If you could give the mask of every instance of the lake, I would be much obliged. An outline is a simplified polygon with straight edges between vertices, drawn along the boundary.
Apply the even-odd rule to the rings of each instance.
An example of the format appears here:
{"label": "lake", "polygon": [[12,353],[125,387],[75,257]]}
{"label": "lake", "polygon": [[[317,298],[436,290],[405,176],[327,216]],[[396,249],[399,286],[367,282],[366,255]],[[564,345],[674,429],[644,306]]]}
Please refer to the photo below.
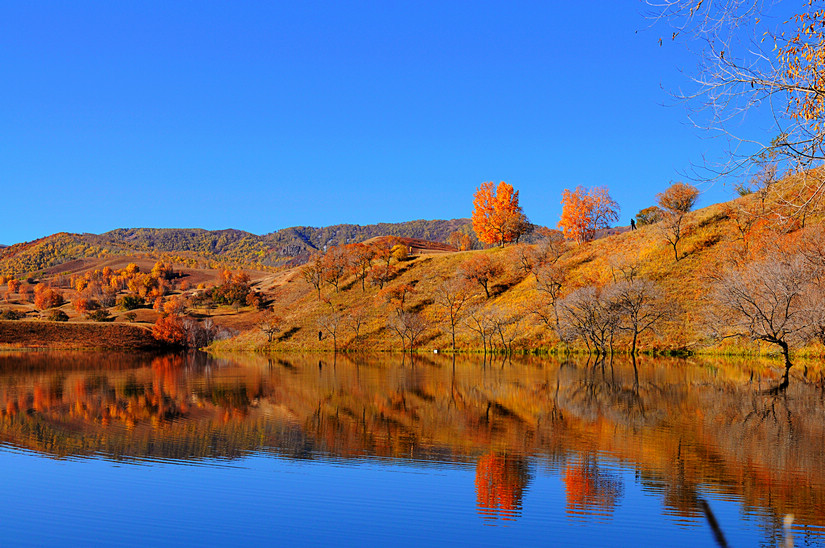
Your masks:
{"label": "lake", "polygon": [[69,352],[1,352],[0,357],[0,486],[5,510],[0,521],[0,543],[4,546],[227,546],[262,542],[282,546],[410,546],[435,545],[510,546],[586,545],[599,546],[825,546],[825,383],[815,366],[779,397],[762,393],[779,380],[778,363],[749,360],[638,358],[638,362],[528,357],[357,355],[153,355]]}

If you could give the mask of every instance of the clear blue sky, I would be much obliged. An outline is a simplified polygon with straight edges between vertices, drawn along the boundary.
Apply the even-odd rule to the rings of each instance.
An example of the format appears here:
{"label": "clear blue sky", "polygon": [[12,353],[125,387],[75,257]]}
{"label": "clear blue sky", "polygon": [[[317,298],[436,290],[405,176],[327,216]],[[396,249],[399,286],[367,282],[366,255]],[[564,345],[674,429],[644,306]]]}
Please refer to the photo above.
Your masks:
{"label": "clear blue sky", "polygon": [[[622,225],[703,155],[715,156],[724,144],[687,125],[683,106],[670,106],[667,91],[686,81],[677,68],[692,69],[695,61],[678,45],[658,46],[659,30],[647,30],[640,2],[607,0],[578,2],[61,2],[6,2],[0,12],[0,244],[27,241],[59,231],[99,233],[122,226],[236,228],[260,234],[295,225],[362,224],[470,216],[473,192],[483,181],[507,181],[520,191],[523,210],[534,223],[556,226],[562,189],[605,184],[622,207]],[[716,183],[701,197],[704,205],[730,197],[731,189]]]}

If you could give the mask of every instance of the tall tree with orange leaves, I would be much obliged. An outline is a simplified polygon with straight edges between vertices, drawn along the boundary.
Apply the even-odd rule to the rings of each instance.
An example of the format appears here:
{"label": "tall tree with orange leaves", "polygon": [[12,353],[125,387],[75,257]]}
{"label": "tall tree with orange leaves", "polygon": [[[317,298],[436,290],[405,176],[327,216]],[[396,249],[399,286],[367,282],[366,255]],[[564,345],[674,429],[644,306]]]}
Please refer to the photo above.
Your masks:
{"label": "tall tree with orange leaves", "polygon": [[512,186],[502,180],[496,188],[493,182],[484,182],[477,190],[474,195],[474,209],[472,215],[473,228],[479,240],[487,244],[497,244],[501,246],[508,242],[516,240],[527,231],[529,223],[519,204],[519,192],[514,190]]}
{"label": "tall tree with orange leaves", "polygon": [[580,186],[573,192],[565,188],[562,199],[562,213],[558,226],[563,232],[565,237],[572,239],[579,243],[583,243],[593,240],[597,230],[607,228],[619,218],[619,206],[610,196],[606,187],[595,187],[587,190]]}

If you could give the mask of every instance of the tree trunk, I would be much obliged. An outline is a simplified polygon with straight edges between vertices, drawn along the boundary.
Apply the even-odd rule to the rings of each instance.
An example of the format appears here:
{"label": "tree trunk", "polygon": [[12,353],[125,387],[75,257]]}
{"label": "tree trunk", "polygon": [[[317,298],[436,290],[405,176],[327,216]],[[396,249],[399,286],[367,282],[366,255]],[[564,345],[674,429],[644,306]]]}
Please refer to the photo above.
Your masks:
{"label": "tree trunk", "polygon": [[765,391],[769,394],[776,395],[784,392],[787,388],[789,384],[789,372],[792,366],[792,363],[789,356],[789,348],[787,342],[783,341],[773,341],[781,347],[784,360],[785,370],[780,384]]}

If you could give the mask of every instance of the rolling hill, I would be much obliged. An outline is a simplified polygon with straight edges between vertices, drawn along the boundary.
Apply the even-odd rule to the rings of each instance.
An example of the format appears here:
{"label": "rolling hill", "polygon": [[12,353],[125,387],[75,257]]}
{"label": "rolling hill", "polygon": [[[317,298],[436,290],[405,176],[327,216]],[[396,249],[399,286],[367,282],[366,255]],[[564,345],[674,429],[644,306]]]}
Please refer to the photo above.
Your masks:
{"label": "rolling hill", "polygon": [[420,220],[399,223],[382,223],[364,226],[351,224],[317,227],[300,226],[287,228],[263,235],[232,229],[218,230],[186,229],[127,228],[113,230],[102,234],[84,234],[58,233],[29,242],[0,247],[0,274],[22,277],[86,258],[90,268],[95,259],[122,257],[155,258],[173,256],[180,262],[189,262],[191,266],[224,264],[231,267],[263,268],[302,264],[311,253],[324,250],[332,246],[365,241],[380,236],[394,236],[424,241],[445,243],[451,233],[458,231],[472,233],[470,219]]}

